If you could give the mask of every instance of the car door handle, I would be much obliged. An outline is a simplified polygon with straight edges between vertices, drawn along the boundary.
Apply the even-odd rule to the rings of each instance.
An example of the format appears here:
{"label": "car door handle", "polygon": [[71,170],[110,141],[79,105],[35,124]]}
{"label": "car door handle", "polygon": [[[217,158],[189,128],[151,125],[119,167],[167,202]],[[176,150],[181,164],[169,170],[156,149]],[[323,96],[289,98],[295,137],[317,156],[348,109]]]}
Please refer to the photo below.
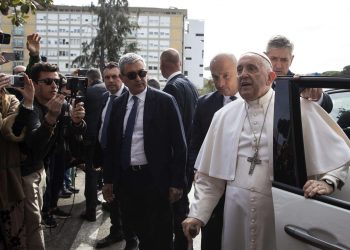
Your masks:
{"label": "car door handle", "polygon": [[301,241],[313,246],[321,249],[334,250],[350,250],[350,248],[349,247],[338,244],[336,244],[330,243],[319,238],[314,236],[310,235],[308,231],[304,229],[294,225],[286,225],[284,228],[285,232],[289,235]]}

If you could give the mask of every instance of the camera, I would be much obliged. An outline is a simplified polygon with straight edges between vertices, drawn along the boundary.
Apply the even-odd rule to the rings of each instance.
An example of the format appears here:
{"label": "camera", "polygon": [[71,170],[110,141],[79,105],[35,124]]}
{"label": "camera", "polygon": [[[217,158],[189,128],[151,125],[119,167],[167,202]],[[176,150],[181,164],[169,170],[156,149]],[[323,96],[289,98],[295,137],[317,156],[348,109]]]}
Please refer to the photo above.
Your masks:
{"label": "camera", "polygon": [[8,44],[10,43],[11,35],[9,34],[0,32],[0,44]]}
{"label": "camera", "polygon": [[24,76],[22,75],[10,75],[10,86],[7,87],[19,87],[23,88],[24,86]]}
{"label": "camera", "polygon": [[67,77],[67,83],[66,85],[67,89],[71,91],[71,97],[74,98],[77,96],[78,92],[82,94],[85,94],[87,88],[88,80],[86,77],[69,77],[71,76]]}

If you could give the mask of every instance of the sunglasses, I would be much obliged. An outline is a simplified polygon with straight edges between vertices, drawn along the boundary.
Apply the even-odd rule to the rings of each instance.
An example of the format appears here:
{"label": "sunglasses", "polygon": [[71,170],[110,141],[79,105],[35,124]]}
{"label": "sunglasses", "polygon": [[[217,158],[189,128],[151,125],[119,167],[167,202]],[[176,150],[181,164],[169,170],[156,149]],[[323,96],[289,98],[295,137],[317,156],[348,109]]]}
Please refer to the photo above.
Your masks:
{"label": "sunglasses", "polygon": [[124,75],[130,80],[135,80],[137,77],[138,75],[141,79],[142,78],[146,77],[147,73],[147,71],[145,70],[141,70],[137,72],[130,72]]}
{"label": "sunglasses", "polygon": [[41,79],[36,82],[40,83],[44,83],[46,85],[51,85],[53,81],[56,85],[59,85],[61,81],[61,79],[57,79],[47,78],[45,79]]}

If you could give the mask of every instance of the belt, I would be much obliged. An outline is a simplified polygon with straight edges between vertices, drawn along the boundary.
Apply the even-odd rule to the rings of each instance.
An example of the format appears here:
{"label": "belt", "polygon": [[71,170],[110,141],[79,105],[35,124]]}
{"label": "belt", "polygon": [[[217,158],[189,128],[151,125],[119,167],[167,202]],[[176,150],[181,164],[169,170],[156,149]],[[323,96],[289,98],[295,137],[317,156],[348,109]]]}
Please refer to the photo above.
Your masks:
{"label": "belt", "polygon": [[134,172],[135,172],[141,171],[145,169],[150,165],[146,164],[144,165],[130,165],[128,169]]}

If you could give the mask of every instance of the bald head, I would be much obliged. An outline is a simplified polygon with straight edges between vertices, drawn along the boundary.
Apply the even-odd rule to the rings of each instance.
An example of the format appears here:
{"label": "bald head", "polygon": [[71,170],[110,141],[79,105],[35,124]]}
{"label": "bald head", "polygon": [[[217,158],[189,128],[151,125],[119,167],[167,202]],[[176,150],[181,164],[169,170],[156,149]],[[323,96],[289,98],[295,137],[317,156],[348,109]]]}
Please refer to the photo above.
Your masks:
{"label": "bald head", "polygon": [[162,52],[161,56],[160,57],[160,67],[163,77],[167,79],[170,75],[176,72],[181,70],[181,61],[179,53],[176,49],[170,48]]}
{"label": "bald head", "polygon": [[267,57],[263,54],[253,52],[249,52],[242,55],[238,62],[237,69],[239,90],[240,94],[245,100],[250,101],[255,100],[265,95],[270,88],[276,76],[275,72],[273,72],[271,63]]}
{"label": "bald head", "polygon": [[225,53],[220,53],[213,58],[210,63],[210,69],[213,81],[217,90],[219,91],[219,93],[225,96],[232,96],[236,94],[238,90],[237,77],[237,62],[236,58],[233,54]]}
{"label": "bald head", "polygon": [[22,65],[18,65],[14,67],[13,70],[13,75],[19,74],[21,73],[25,73],[26,69],[26,67]]}

